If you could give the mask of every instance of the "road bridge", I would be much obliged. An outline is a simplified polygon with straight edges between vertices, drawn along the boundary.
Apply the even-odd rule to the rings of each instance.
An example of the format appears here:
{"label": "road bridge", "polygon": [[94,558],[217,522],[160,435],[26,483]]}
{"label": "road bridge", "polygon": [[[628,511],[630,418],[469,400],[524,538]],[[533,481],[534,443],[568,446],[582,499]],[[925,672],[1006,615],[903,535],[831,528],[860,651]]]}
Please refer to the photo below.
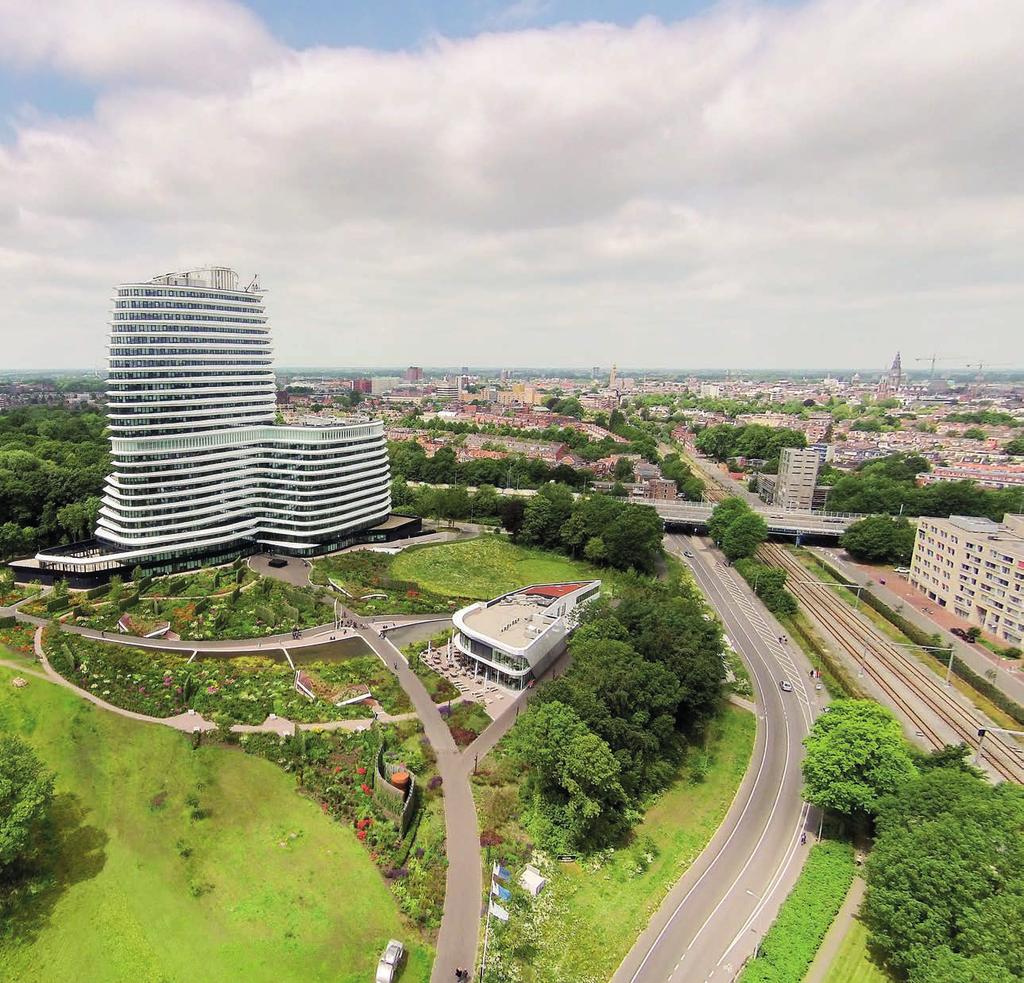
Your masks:
{"label": "road bridge", "polygon": [[[787,510],[771,506],[763,505],[752,509],[764,518],[770,535],[791,536],[799,540],[804,537],[825,537],[838,538],[853,523],[865,517],[859,514]],[[685,530],[692,531],[705,529],[716,503],[677,501],[653,501],[646,503],[652,505],[662,518],[667,530]]]}

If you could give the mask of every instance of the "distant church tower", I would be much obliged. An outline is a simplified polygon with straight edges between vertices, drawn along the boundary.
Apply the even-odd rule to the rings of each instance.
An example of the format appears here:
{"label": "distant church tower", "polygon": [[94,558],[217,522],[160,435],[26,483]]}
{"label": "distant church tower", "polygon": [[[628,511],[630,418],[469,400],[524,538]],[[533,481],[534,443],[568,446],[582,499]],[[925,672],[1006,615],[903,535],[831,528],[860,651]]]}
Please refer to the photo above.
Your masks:
{"label": "distant church tower", "polygon": [[900,392],[902,380],[901,353],[897,351],[890,370],[890,382],[893,392]]}
{"label": "distant church tower", "polygon": [[610,372],[608,388],[611,389],[615,389],[617,381],[617,367],[614,363]]}

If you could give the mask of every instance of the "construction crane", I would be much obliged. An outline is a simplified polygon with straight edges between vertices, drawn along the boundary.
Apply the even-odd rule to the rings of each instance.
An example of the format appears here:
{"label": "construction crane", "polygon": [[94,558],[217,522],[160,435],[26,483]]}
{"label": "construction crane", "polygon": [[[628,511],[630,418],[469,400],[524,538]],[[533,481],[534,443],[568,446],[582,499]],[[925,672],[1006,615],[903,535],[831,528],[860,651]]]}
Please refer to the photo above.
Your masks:
{"label": "construction crane", "polygon": [[983,381],[984,373],[984,369],[987,368],[1009,366],[1013,365],[1015,363],[1001,363],[980,362],[976,363],[967,363],[966,368],[975,368],[979,371],[974,381],[979,382]]}
{"label": "construction crane", "polygon": [[938,356],[935,352],[929,357],[921,357],[915,358],[915,362],[930,362],[929,384],[934,380],[936,362],[941,361],[959,361],[963,356]]}

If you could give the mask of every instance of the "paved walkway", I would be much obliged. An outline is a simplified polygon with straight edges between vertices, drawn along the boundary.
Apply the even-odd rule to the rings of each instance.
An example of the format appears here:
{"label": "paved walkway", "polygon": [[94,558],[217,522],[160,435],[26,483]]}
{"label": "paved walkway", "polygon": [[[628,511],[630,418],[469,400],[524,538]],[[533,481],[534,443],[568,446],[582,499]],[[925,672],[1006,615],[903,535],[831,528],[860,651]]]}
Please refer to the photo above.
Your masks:
{"label": "paved walkway", "polygon": [[[342,632],[329,625],[305,631],[299,640],[289,634],[254,640],[220,640],[168,642],[107,633],[75,626],[60,626],[62,630],[99,640],[141,647],[192,653],[198,651],[251,651],[255,648],[295,648],[322,643],[334,637],[360,637],[395,675],[414,706],[414,713],[395,716],[377,714],[381,722],[418,717],[436,755],[438,771],[442,779],[448,865],[445,903],[431,983],[450,983],[456,967],[475,966],[483,902],[483,876],[478,824],[470,779],[476,765],[511,728],[521,710],[537,691],[537,687],[522,691],[468,748],[460,752],[430,695],[396,646],[389,640],[381,623],[372,627],[352,612],[342,612],[342,618],[356,620],[358,627]],[[41,645],[42,629],[51,622],[19,613],[15,616],[22,622],[36,625],[35,650],[45,672],[45,677],[110,712],[143,723],[158,724],[189,733],[214,729],[216,724],[191,711],[171,718],[155,718],[117,707],[68,681],[50,666]],[[361,730],[372,725],[372,719],[301,724],[281,718],[270,717],[261,725],[236,725],[231,729],[240,733],[267,732],[291,735],[298,729],[340,729]],[[381,618],[386,627],[397,627],[425,620],[424,616]],[[569,660],[566,654],[551,667],[545,677],[562,673]]]}
{"label": "paved walkway", "polygon": [[849,893],[827,932],[806,976],[803,983],[825,983],[832,964],[860,908],[866,888],[865,882],[859,875],[854,877]]}

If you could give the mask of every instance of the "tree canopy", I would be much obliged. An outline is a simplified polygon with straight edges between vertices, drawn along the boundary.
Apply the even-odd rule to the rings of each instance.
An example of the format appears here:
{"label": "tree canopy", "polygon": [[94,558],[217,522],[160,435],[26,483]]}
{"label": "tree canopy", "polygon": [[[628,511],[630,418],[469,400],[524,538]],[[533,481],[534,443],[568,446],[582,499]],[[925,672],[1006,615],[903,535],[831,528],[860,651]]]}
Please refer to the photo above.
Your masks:
{"label": "tree canopy", "polygon": [[804,742],[806,753],[803,765],[804,795],[809,802],[847,817],[862,820],[875,815],[880,797],[895,791],[915,776],[916,769],[899,723],[889,710],[872,700],[841,700],[831,703],[829,712],[819,715]]}
{"label": "tree canopy", "polygon": [[708,522],[709,533],[730,560],[735,560],[753,555],[759,545],[767,539],[767,526],[763,518],[752,510],[742,499],[733,497],[725,500],[716,506]]}
{"label": "tree canopy", "polygon": [[699,737],[719,708],[723,676],[722,635],[717,622],[706,619],[703,604],[687,585],[677,580],[667,583],[627,576],[614,607],[605,599],[590,602],[580,614],[580,623],[570,641],[571,665],[559,679],[543,684],[535,702],[512,731],[511,750],[519,755],[529,776],[524,791],[524,820],[542,845],[560,852],[602,848],[637,818],[629,803],[639,796],[664,787],[676,772],[689,739]]}
{"label": "tree canopy", "polygon": [[994,786],[964,768],[929,768],[898,786],[878,802],[875,845],[867,864],[868,887],[864,910],[872,941],[896,968],[913,983],[1006,983],[1024,978],[1024,789],[1009,783]]}
{"label": "tree canopy", "polygon": [[868,517],[849,526],[839,542],[856,560],[869,563],[910,564],[916,532],[907,519],[883,515]]}
{"label": "tree canopy", "polygon": [[34,859],[43,825],[48,815],[53,796],[54,777],[48,773],[30,745],[17,736],[0,737],[0,881],[8,880],[18,867]]}
{"label": "tree canopy", "polygon": [[829,510],[871,514],[879,513],[917,515],[947,516],[953,514],[984,516],[997,520],[1019,506],[1019,489],[985,489],[970,481],[940,481],[918,487],[915,480],[916,474],[930,470],[928,462],[918,455],[896,454],[862,465],[856,472],[839,477],[832,486],[826,503]]}

